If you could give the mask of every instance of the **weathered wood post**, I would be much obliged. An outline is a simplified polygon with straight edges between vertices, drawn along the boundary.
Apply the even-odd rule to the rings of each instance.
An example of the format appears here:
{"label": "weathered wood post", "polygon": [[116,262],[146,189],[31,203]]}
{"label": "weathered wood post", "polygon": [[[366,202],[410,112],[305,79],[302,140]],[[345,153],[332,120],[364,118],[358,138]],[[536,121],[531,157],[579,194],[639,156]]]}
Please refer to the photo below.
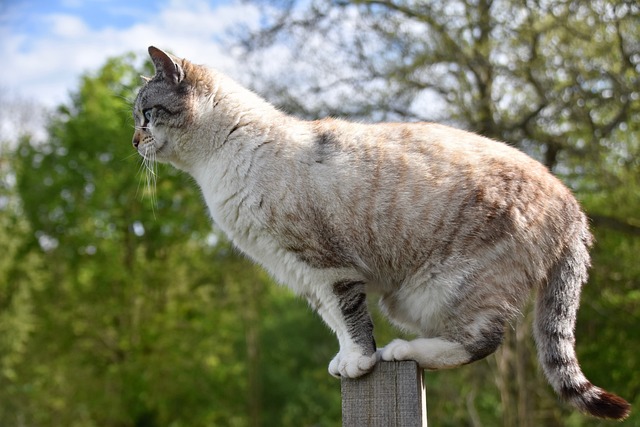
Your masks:
{"label": "weathered wood post", "polygon": [[342,421],[343,427],[426,427],[427,423],[425,390],[423,380],[423,371],[414,361],[391,362],[379,361],[372,372],[358,379],[341,379],[342,405]]}

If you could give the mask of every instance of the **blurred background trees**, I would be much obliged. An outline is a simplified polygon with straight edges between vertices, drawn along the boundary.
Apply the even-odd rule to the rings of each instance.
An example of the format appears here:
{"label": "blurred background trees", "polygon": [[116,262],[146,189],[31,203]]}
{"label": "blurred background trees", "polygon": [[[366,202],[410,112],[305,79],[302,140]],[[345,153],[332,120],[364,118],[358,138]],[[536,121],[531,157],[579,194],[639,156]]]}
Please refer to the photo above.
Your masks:
{"label": "blurred background trees", "polygon": [[[188,177],[160,164],[155,171],[146,171],[129,145],[133,129],[130,108],[141,75],[153,72],[131,55],[109,59],[101,69],[84,76],[69,101],[49,116],[45,142],[35,141],[23,119],[14,141],[3,140],[0,158],[0,371],[0,426],[186,426],[209,425],[250,426],[340,425],[339,384],[326,373],[326,365],[338,347],[333,337],[306,305],[271,283],[264,273],[239,256],[211,226],[197,190]],[[545,163],[575,191],[590,216],[596,238],[590,283],[585,287],[577,330],[578,352],[585,373],[595,383],[640,404],[640,267],[637,261],[640,246],[640,7],[636,2],[614,1],[313,1],[262,1],[263,29],[251,35],[239,29],[233,51],[247,64],[247,74],[239,77],[280,108],[301,117],[316,118],[331,115],[358,120],[432,120],[450,124],[509,142]],[[528,311],[511,331],[503,349],[488,359],[456,370],[426,374],[429,418],[433,424],[445,426],[594,426],[606,423],[587,419],[559,403],[536,366]],[[376,337],[381,346],[396,334],[378,317]],[[4,104],[4,110],[31,111],[29,104]],[[640,425],[640,418],[634,412],[627,425]],[[147,178],[156,181],[155,190],[146,185]]]}

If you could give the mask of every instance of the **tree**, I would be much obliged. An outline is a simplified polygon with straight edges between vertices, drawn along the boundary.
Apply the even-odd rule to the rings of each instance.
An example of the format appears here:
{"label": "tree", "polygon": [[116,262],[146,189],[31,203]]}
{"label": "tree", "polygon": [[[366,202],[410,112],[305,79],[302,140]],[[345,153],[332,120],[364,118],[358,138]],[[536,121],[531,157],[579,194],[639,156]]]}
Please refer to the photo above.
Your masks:
{"label": "tree", "polygon": [[25,250],[25,245],[30,229],[21,214],[19,202],[14,193],[15,177],[10,168],[11,157],[9,149],[0,153],[0,251],[2,255],[0,262],[0,399],[3,403],[0,407],[0,420],[5,420],[9,424],[16,425],[21,424],[20,409],[26,396],[25,391],[18,380],[21,366],[28,359],[29,337],[37,326],[37,317],[35,312],[34,295],[39,289],[43,265],[41,257]]}
{"label": "tree", "polygon": [[[638,313],[635,290],[640,279],[634,266],[640,228],[639,171],[640,73],[640,5],[625,1],[561,1],[459,0],[451,1],[373,0],[296,2],[292,1],[260,1],[266,24],[258,33],[239,36],[243,62],[257,64],[250,79],[255,88],[286,110],[311,119],[333,114],[359,120],[433,120],[453,124],[515,145],[543,162],[575,190],[591,217],[599,243],[595,246],[593,276],[585,289],[578,327],[578,351],[588,376],[627,397],[638,396],[636,385],[615,379],[632,376],[633,368],[618,366],[613,360],[623,356],[632,366],[637,359],[626,351],[637,351],[637,338],[632,337]],[[457,371],[429,374],[431,414],[440,423],[484,425],[558,425],[598,425],[560,407],[537,371],[527,318],[510,333],[502,349],[482,367],[472,366]],[[497,388],[486,389],[492,376]],[[272,58],[284,58],[279,69]]]}

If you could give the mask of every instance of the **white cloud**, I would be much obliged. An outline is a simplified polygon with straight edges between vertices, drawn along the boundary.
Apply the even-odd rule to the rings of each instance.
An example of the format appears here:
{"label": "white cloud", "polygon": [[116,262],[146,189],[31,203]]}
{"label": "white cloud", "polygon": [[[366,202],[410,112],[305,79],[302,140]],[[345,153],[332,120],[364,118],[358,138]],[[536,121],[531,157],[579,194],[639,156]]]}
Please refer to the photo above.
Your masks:
{"label": "white cloud", "polygon": [[56,38],[65,39],[81,38],[86,36],[91,31],[84,22],[76,16],[61,14],[53,14],[45,17],[44,21],[50,23],[51,31],[51,35]]}
{"label": "white cloud", "polygon": [[[67,100],[68,93],[77,86],[79,77],[82,73],[99,68],[107,58],[131,51],[144,53],[149,45],[155,45],[198,63],[203,63],[234,74],[235,64],[231,54],[223,50],[219,41],[233,24],[243,23],[255,28],[259,21],[259,12],[255,7],[237,2],[214,6],[203,0],[179,1],[171,0],[156,11],[139,12],[140,20],[126,28],[119,28],[115,25],[94,29],[76,16],[67,14],[49,14],[38,17],[38,23],[42,25],[40,34],[36,37],[28,33],[8,29],[6,21],[0,21],[2,40],[0,44],[0,54],[5,65],[0,68],[0,86],[9,88],[20,96],[34,100],[48,106],[54,106]],[[130,16],[133,11],[128,10],[126,15]]]}

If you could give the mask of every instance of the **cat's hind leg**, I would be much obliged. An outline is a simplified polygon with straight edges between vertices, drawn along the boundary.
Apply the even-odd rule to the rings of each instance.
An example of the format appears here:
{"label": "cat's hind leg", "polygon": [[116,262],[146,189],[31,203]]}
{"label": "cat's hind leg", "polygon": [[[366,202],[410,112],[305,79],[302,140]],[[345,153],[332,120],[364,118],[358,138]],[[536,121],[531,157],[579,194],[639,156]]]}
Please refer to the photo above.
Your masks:
{"label": "cat's hind leg", "polygon": [[398,339],[394,340],[380,350],[380,356],[382,360],[391,361],[412,360],[417,361],[421,368],[430,369],[443,369],[450,368],[468,363],[472,357],[462,344],[440,338],[419,338],[409,341]]}
{"label": "cat's hind leg", "polygon": [[398,360],[415,360],[422,368],[435,370],[451,368],[470,363],[483,358],[494,352],[502,342],[504,331],[504,324],[495,317],[480,317],[468,324],[463,328],[457,327],[453,329],[455,333],[451,332],[445,333],[442,337],[426,338],[420,338],[409,341],[396,339],[379,351],[381,359],[389,361]]}
{"label": "cat's hind leg", "polygon": [[420,338],[411,341],[395,340],[379,351],[382,360],[415,360],[425,369],[446,369],[466,364],[483,358],[494,352],[503,341],[505,324],[517,314],[527,296],[527,292],[518,291],[523,286],[513,286],[522,278],[502,274],[498,282],[495,272],[487,270],[472,277],[468,275],[457,275],[443,276],[426,284],[409,282],[391,293],[384,295],[380,302],[384,313],[395,323],[418,334]]}

